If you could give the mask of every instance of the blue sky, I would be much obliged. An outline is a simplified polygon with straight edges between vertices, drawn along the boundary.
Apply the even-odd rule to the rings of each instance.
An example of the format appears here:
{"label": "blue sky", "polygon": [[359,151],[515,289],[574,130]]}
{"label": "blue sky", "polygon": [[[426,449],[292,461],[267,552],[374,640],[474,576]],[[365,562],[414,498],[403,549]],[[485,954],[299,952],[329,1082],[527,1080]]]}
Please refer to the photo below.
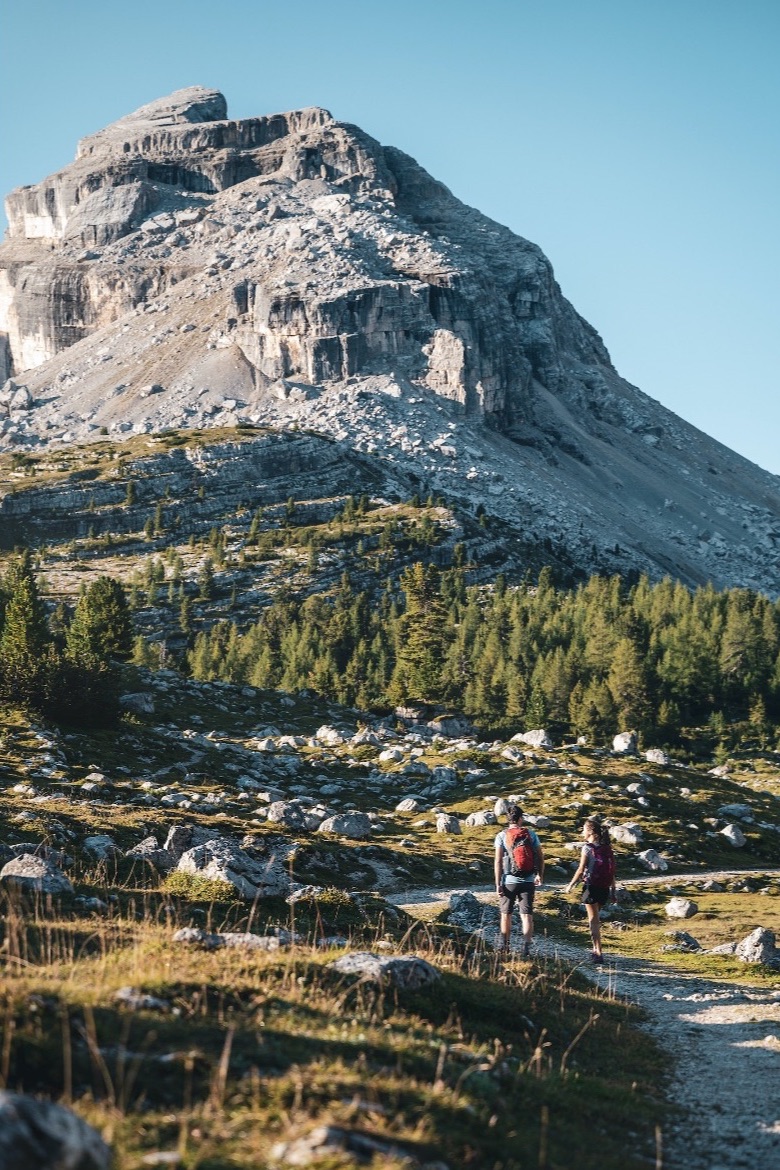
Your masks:
{"label": "blue sky", "polygon": [[411,154],[460,197],[543,247],[565,294],[601,334],[620,373],[657,400],[765,468],[780,474],[780,142],[780,2],[772,0],[483,0],[385,0],[299,0],[287,5],[259,0],[133,0],[39,0],[35,4],[7,1],[0,64],[0,190],[37,181],[72,159],[77,139],[156,97],[189,84],[216,86],[226,94],[232,118],[316,104]]}

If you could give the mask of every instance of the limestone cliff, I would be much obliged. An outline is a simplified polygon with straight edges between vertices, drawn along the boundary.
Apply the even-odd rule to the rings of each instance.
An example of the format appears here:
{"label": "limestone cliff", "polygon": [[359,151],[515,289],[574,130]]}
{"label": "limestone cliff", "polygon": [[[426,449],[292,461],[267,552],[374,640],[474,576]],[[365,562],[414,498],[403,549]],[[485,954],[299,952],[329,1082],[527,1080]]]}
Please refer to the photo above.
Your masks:
{"label": "limestone cliff", "polygon": [[397,468],[473,508],[478,503],[540,539],[574,548],[584,570],[612,555],[615,569],[670,571],[686,580],[780,586],[775,546],[780,539],[779,482],[689,426],[619,377],[599,336],[564,298],[540,249],[460,202],[407,156],[317,108],[231,121],[222,94],[195,86],[150,104],[80,142],[74,163],[37,185],[12,192],[7,201],[10,230],[0,249],[0,365],[9,379],[0,391],[0,448],[76,442],[92,435],[247,423],[317,430],[378,461],[379,473]]}

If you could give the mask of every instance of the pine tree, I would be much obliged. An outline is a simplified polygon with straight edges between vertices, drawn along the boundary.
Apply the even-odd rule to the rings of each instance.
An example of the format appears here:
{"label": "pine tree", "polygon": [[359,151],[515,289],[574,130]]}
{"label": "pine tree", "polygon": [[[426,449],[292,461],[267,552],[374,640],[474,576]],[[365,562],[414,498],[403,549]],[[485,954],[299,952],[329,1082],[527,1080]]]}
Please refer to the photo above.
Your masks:
{"label": "pine tree", "polygon": [[608,687],[614,702],[617,719],[623,728],[630,727],[643,728],[648,725],[650,710],[646,673],[643,663],[633,642],[627,638],[622,638],[617,644],[607,681]]}
{"label": "pine tree", "polygon": [[441,598],[440,577],[436,568],[417,562],[401,574],[401,585],[406,595],[406,611],[399,622],[396,663],[392,692],[401,700],[420,700],[437,701],[443,697],[442,676],[446,645],[446,611]]}
{"label": "pine tree", "polygon": [[9,571],[4,582],[4,590],[7,600],[4,610],[2,630],[0,637],[0,686],[5,696],[13,701],[34,703],[40,701],[43,682],[43,656],[51,640],[47,624],[45,610],[39,596],[29,552],[25,550]]}
{"label": "pine tree", "polygon": [[108,665],[112,659],[125,660],[131,656],[133,648],[133,632],[129,605],[122,584],[109,576],[101,576],[89,585],[80,596],[66,636],[66,652],[71,661]]}

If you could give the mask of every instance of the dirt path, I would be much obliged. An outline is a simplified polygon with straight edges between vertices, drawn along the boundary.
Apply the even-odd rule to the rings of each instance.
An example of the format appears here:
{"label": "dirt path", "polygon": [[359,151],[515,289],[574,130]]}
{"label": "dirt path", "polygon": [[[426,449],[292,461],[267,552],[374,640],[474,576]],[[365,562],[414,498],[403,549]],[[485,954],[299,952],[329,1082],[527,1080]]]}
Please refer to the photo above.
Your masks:
{"label": "dirt path", "polygon": [[[663,963],[627,957],[611,951],[603,970],[590,966],[587,934],[583,928],[583,949],[548,939],[536,939],[537,954],[581,964],[585,975],[611,994],[639,1004],[647,1014],[645,1026],[669,1054],[675,1069],[670,1099],[685,1111],[681,1119],[671,1119],[663,1133],[662,1170],[780,1170],[780,977],[776,991],[705,979]],[[428,889],[390,895],[388,900],[414,914],[448,902],[451,891]],[[736,872],[636,879],[636,884],[701,881],[709,877],[736,876]],[[495,896],[491,887],[471,890],[480,901],[491,903]]]}

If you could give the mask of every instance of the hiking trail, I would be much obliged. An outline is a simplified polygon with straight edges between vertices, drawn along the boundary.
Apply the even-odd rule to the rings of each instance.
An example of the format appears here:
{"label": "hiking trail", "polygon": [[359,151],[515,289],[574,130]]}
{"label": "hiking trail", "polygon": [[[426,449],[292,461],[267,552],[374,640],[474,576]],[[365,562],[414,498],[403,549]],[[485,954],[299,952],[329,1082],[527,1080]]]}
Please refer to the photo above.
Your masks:
{"label": "hiking trail", "polygon": [[[533,952],[539,957],[574,962],[587,977],[611,996],[637,1004],[647,1016],[642,1025],[669,1056],[673,1069],[668,1098],[680,1115],[671,1115],[662,1130],[657,1170],[777,1170],[780,1165],[780,976],[777,989],[759,988],[733,981],[708,979],[666,963],[622,955],[611,945],[619,940],[609,937],[603,969],[590,965],[590,937],[583,921],[581,948],[536,935]],[[463,886],[450,889],[423,889],[388,895],[388,900],[412,914],[448,905],[450,894],[463,891]],[[714,870],[708,874],[674,875],[675,882],[737,875]],[[482,902],[493,905],[496,896],[492,886],[470,890]],[[670,875],[622,881],[625,885],[669,883]],[[564,884],[547,883],[544,891],[561,890]],[[513,950],[520,938],[513,923]]]}

